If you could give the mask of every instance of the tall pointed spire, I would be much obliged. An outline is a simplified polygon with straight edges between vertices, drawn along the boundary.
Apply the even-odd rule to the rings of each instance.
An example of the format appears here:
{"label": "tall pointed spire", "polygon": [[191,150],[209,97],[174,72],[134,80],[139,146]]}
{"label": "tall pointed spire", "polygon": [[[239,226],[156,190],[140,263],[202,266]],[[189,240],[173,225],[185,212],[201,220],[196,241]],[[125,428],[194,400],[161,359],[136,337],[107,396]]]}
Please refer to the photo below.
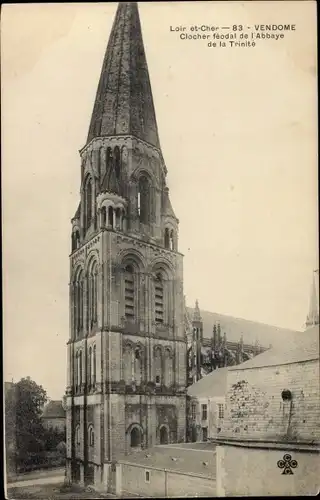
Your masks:
{"label": "tall pointed spire", "polygon": [[132,135],[160,149],[155,112],[146,57],[143,42],[137,2],[119,2],[111,33],[104,59],[89,130],[87,142],[91,141],[95,137],[115,135]]}
{"label": "tall pointed spire", "polygon": [[317,283],[319,286],[319,269],[318,269],[314,271],[313,276],[313,281],[311,291],[309,310],[309,314],[307,315],[306,326],[307,328],[311,326],[318,325],[319,325],[319,295],[317,292]]}
{"label": "tall pointed spire", "polygon": [[193,316],[193,321],[196,322],[201,322],[202,320],[200,312],[198,300],[195,301],[195,306]]}

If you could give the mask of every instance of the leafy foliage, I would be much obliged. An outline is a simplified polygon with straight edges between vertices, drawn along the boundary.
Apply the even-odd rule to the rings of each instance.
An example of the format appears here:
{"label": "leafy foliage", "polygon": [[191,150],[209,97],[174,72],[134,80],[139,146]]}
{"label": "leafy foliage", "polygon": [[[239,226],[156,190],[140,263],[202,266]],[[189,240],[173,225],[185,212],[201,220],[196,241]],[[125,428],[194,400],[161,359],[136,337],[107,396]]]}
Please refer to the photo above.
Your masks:
{"label": "leafy foliage", "polygon": [[11,469],[20,468],[20,465],[32,463],[36,464],[39,457],[43,462],[43,457],[56,450],[58,445],[66,439],[65,432],[58,431],[57,429],[47,429],[43,426],[41,418],[44,406],[47,401],[47,394],[43,387],[27,377],[22,379],[17,383],[10,386],[6,392],[5,397],[5,432],[7,463]]}

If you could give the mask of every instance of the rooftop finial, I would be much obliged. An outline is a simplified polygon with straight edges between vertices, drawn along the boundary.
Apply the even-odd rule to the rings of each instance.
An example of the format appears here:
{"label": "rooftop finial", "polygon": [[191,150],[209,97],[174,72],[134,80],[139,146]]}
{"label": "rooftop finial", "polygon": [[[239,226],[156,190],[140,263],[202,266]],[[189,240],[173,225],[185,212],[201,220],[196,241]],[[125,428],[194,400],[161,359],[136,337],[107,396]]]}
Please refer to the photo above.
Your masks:
{"label": "rooftop finial", "polygon": [[193,321],[196,321],[201,322],[202,320],[200,312],[198,300],[196,298],[194,312],[193,317]]}

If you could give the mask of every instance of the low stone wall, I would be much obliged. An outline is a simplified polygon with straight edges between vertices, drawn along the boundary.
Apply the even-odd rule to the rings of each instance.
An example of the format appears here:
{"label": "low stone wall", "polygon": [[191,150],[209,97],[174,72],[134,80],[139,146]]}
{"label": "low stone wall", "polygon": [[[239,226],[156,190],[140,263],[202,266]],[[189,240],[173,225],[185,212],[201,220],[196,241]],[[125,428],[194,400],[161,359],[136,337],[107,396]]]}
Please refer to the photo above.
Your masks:
{"label": "low stone wall", "polygon": [[121,467],[121,492],[122,496],[129,494],[138,496],[155,497],[160,497],[164,498],[169,497],[216,497],[216,481],[201,475],[185,473],[152,467],[147,467],[131,463],[123,462],[117,465]]}
{"label": "low stone wall", "polygon": [[[217,446],[216,462],[217,466],[217,496],[282,496],[315,495],[320,491],[320,458],[319,449],[309,446],[293,446],[282,444],[255,443],[249,444],[243,443],[223,444]],[[283,473],[286,467],[280,468],[277,462],[282,461],[279,465],[285,465],[284,455],[290,455],[292,459],[287,462],[287,473]],[[297,467],[292,467],[292,460],[296,460]]]}

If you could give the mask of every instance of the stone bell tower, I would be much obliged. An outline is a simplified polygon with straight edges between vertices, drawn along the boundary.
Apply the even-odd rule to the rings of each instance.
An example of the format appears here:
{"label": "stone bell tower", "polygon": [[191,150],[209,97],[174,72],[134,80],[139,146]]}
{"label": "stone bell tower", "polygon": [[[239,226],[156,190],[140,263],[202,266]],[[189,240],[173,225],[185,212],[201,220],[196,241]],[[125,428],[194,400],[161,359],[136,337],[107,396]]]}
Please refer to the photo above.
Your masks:
{"label": "stone bell tower", "polygon": [[81,151],[81,179],[80,202],[72,221],[72,249],[70,259],[70,339],[68,343],[67,424],[67,475],[73,481],[101,484],[112,461],[136,448],[149,447],[159,443],[185,441],[186,375],[186,340],[184,335],[183,260],[178,250],[178,220],[171,205],[166,179],[167,170],[161,151],[151,88],[137,4],[124,2],[118,5],[116,14],[103,63],[86,144]]}

